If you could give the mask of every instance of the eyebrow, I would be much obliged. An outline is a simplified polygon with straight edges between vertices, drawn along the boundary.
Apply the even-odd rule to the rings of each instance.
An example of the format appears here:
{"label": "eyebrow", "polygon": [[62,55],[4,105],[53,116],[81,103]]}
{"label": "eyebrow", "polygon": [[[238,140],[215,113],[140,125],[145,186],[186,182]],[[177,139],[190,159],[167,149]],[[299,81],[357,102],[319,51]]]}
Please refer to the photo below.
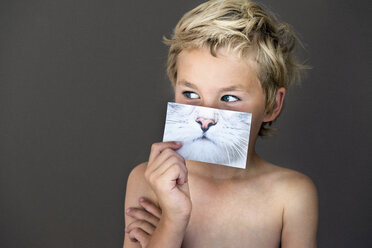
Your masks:
{"label": "eyebrow", "polygon": [[[234,85],[232,86],[231,86],[220,89],[220,92],[233,91],[241,91],[245,89],[243,86],[239,85]],[[178,82],[179,84],[189,87],[193,89],[197,89],[196,85],[193,84],[187,81],[183,80],[182,80]]]}

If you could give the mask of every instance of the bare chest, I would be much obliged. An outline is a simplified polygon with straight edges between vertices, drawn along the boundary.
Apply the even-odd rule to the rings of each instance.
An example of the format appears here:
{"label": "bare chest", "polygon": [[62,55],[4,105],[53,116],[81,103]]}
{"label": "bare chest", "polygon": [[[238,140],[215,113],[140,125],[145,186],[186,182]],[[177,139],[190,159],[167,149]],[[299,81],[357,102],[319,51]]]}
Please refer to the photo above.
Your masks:
{"label": "bare chest", "polygon": [[242,188],[238,185],[212,189],[208,187],[203,187],[195,188],[199,185],[195,184],[193,188],[190,188],[193,207],[191,218],[186,232],[182,248],[195,247],[232,247],[237,248],[242,247],[247,248],[252,247],[279,247],[282,227],[282,218],[283,208],[280,200],[280,196],[275,193],[275,190],[270,190],[270,187],[257,187],[250,189]]}

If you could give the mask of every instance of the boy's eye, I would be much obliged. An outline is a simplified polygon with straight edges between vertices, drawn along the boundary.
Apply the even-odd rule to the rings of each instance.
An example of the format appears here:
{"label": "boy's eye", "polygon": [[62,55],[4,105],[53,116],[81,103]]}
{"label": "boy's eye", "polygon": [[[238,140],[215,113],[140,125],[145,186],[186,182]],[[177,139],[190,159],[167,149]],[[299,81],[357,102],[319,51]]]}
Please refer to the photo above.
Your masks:
{"label": "boy's eye", "polygon": [[195,99],[199,98],[198,94],[197,94],[194,92],[188,91],[186,91],[182,93],[186,96],[186,97],[191,99]]}
{"label": "boy's eye", "polygon": [[239,98],[232,95],[225,95],[223,96],[222,96],[221,100],[223,101],[230,102],[234,102],[240,100]]}

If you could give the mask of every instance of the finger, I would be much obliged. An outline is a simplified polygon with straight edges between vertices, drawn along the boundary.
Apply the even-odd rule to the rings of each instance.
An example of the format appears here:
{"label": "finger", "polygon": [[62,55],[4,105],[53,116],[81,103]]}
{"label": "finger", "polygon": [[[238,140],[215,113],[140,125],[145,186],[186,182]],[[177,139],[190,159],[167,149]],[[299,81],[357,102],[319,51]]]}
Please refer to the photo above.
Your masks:
{"label": "finger", "polygon": [[150,240],[151,236],[147,234],[147,233],[142,230],[138,228],[136,228],[132,230],[128,233],[130,239],[135,242],[138,241],[141,245],[141,247],[147,247],[148,244]]}
{"label": "finger", "polygon": [[165,185],[162,185],[166,188],[168,188],[172,190],[177,187],[182,192],[189,197],[190,197],[190,193],[189,188],[187,177],[187,173],[183,173],[185,172],[179,168],[181,167],[175,165],[170,167],[169,168],[164,174],[159,177],[159,180],[165,182]]}
{"label": "finger", "polygon": [[174,164],[168,168],[164,173],[159,176],[159,178],[164,178],[163,180],[159,179],[160,180],[168,184],[168,186],[173,188],[178,184],[184,184],[187,180],[187,174],[178,164]]}
{"label": "finger", "polygon": [[[180,168],[186,172],[187,170],[185,165],[185,161],[183,157],[175,152],[175,151],[168,149],[167,149],[163,151],[165,157],[167,157],[167,159],[163,161],[159,162],[162,164],[159,166],[150,173],[154,174],[153,176],[157,177],[161,175],[171,166],[175,164],[177,164]],[[156,159],[160,159],[161,158],[163,154],[162,154]]]}
{"label": "finger", "polygon": [[161,142],[155,143],[151,146],[151,150],[149,158],[149,163],[153,163],[152,162],[156,156],[157,157],[164,149],[168,148],[175,149],[179,149],[182,145],[182,143],[180,142],[169,141],[167,142]]}
{"label": "finger", "polygon": [[[186,166],[186,162],[184,158],[180,155],[177,153],[175,154],[179,155],[174,157],[178,158],[178,161],[173,161],[173,164],[176,164],[183,172],[181,177],[176,180],[176,182],[178,185],[182,185],[188,181],[188,170]],[[166,172],[164,171],[166,170],[162,170],[162,173]]]}
{"label": "finger", "polygon": [[127,215],[132,217],[136,219],[137,220],[143,220],[148,222],[155,226],[157,226],[158,222],[159,222],[159,218],[155,216],[150,213],[145,209],[139,208],[128,208],[126,212]]}
{"label": "finger", "polygon": [[139,200],[139,204],[148,212],[154,216],[159,219],[161,218],[161,214],[162,212],[160,208],[151,201],[143,197],[142,196]]}
{"label": "finger", "polygon": [[153,225],[146,221],[142,220],[136,220],[128,225],[125,230],[128,233],[137,228],[139,228],[146,232],[147,234],[152,235],[153,231],[154,233],[155,227]]}
{"label": "finger", "polygon": [[161,161],[162,160],[158,158],[165,156],[164,157],[165,159],[170,156],[174,156],[180,159],[180,160],[184,160],[183,156],[182,156],[173,149],[168,147],[168,148],[163,149],[159,156],[158,157],[154,159],[153,163],[157,163]]}
{"label": "finger", "polygon": [[146,174],[151,174],[155,171],[161,167],[162,168],[164,168],[165,161],[172,157],[179,158],[180,155],[176,152],[170,148],[166,148],[151,162],[153,163],[148,163],[148,165],[146,169]]}

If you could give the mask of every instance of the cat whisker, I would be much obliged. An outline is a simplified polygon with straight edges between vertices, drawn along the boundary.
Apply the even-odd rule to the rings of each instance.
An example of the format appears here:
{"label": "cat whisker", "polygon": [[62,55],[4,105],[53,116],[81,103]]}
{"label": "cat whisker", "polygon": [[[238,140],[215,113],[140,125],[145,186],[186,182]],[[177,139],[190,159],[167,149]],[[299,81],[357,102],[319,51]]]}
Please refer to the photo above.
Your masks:
{"label": "cat whisker", "polygon": [[245,154],[242,152],[245,152],[247,150],[243,148],[238,146],[237,150],[240,156],[241,157],[245,157]]}
{"label": "cat whisker", "polygon": [[231,163],[229,153],[227,146],[223,143],[223,145],[226,151],[228,159],[228,163],[230,164]]}

